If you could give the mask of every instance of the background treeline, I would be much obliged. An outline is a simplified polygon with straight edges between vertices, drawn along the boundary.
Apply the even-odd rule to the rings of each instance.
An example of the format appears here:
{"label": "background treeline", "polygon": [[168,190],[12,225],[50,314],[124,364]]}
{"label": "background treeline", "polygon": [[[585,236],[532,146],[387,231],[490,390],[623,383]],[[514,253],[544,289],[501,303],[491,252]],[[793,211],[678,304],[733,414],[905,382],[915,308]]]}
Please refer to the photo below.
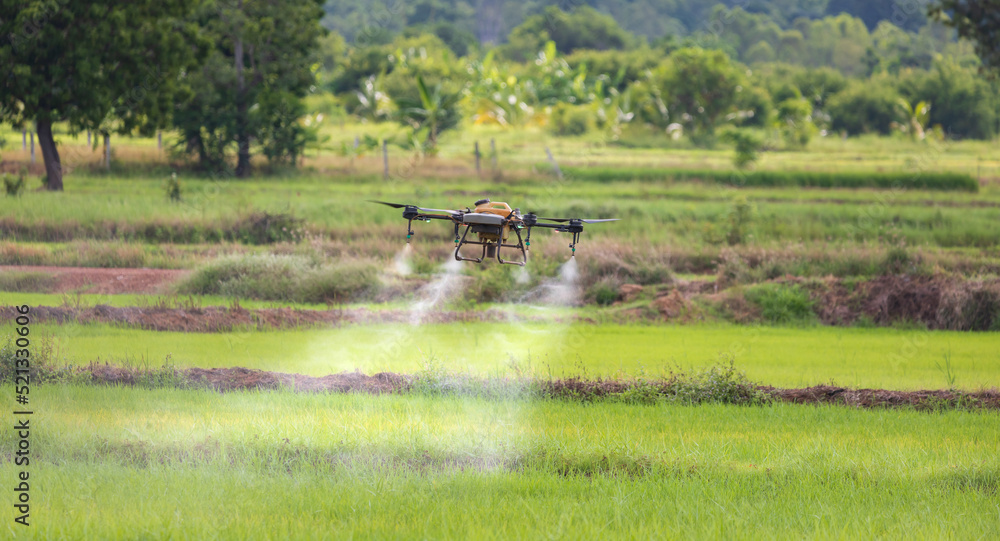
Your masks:
{"label": "background treeline", "polygon": [[[923,0],[890,4],[815,0],[744,0],[711,4],[685,0],[530,2],[425,0],[366,3],[344,0],[175,0],[163,5],[148,1],[111,3],[104,11],[82,4],[53,5],[43,0],[0,2],[0,69],[0,122],[37,129],[50,189],[62,189],[62,169],[52,126],[68,124],[70,132],[95,131],[99,136],[145,134],[168,128],[177,134],[174,155],[216,175],[248,176],[255,155],[275,166],[294,165],[307,149],[324,149],[323,120],[350,115],[363,121],[394,122],[408,128],[392,142],[422,153],[433,152],[442,133],[471,123],[541,127],[560,137],[598,133],[606,142],[633,146],[710,145],[721,139],[735,146],[739,167],[752,163],[760,149],[802,149],[816,135],[896,134],[916,140],[952,138],[994,138],[998,131],[998,82],[983,76],[973,43],[957,39],[953,29],[929,19]],[[340,150],[353,155],[384,143],[368,137]],[[114,30],[121,21],[130,21],[128,32]]]}
{"label": "background treeline", "polygon": [[448,28],[450,34],[470,36],[482,44],[504,42],[511,31],[531,17],[545,12],[547,8],[555,7],[568,12],[587,5],[614,18],[626,32],[653,41],[666,36],[686,36],[711,28],[711,17],[716,8],[740,8],[746,12],[764,17],[782,28],[792,27],[801,19],[817,19],[846,13],[860,20],[871,32],[884,20],[909,31],[916,31],[927,24],[927,0],[910,0],[899,2],[872,2],[864,0],[726,0],[719,2],[707,2],[699,0],[540,0],[513,1],[497,0],[379,0],[375,1],[349,0],[329,0],[325,6],[324,25],[344,36],[349,41],[386,39],[408,27],[420,26]]}
{"label": "background treeline", "polygon": [[[461,95],[465,114],[477,123],[546,125],[555,135],[580,135],[596,129],[608,131],[609,140],[634,143],[644,137],[628,137],[647,128],[699,144],[716,140],[716,129],[724,125],[758,130],[758,135],[728,135],[728,139],[761,139],[745,146],[801,148],[816,134],[902,133],[912,137],[994,138],[998,129],[997,84],[979,74],[980,65],[970,42],[957,40],[952,29],[926,19],[924,4],[914,4],[910,19],[857,2],[742,2],[734,7],[678,2],[595,3],[597,8],[582,4],[569,11],[542,4],[518,3],[522,16],[502,18],[522,21],[494,44],[472,26],[492,7],[515,9],[502,2],[420,2],[361,8],[347,2],[327,2],[325,22],[336,30],[321,41],[321,87],[330,91],[349,114],[376,121],[409,116],[409,105],[421,101],[417,78],[442,96]],[[675,31],[652,32],[606,14],[646,5],[648,19],[678,16]],[[338,31],[347,20],[352,21],[351,30]],[[452,118],[442,129],[458,123]]]}

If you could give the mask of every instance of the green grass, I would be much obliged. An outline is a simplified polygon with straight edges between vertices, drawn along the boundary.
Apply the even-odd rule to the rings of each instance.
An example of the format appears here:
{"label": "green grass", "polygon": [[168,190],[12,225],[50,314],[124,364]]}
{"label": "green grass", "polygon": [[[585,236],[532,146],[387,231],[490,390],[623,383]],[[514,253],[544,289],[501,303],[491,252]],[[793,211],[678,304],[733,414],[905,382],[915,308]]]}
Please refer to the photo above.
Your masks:
{"label": "green grass", "polygon": [[[519,369],[543,376],[634,374],[642,370],[650,375],[713,365],[726,354],[755,382],[786,387],[798,387],[832,382],[848,386],[898,389],[947,388],[949,380],[939,367],[949,354],[957,388],[973,390],[1000,386],[1000,357],[994,333],[814,327],[792,328],[691,325],[659,325],[655,326],[535,323],[516,324],[458,323],[411,326],[406,324],[356,325],[327,329],[206,334],[145,331],[101,325],[36,325],[37,332],[55,337],[60,362],[83,364],[96,360],[158,367],[168,358],[178,367],[212,367],[237,366],[318,376],[356,369],[369,374],[381,371],[412,372],[431,365],[452,371],[503,375]],[[9,333],[10,326],[3,326],[0,332]]]}
{"label": "green grass", "polygon": [[[65,194],[30,192],[18,199],[0,198],[0,227],[5,237],[25,241],[64,241],[68,239],[120,239],[159,243],[193,243],[238,238],[251,212],[289,213],[306,222],[306,229],[331,237],[355,251],[383,253],[385,244],[398,243],[406,234],[398,211],[374,206],[364,200],[374,198],[418,203],[434,207],[464,208],[483,195],[547,215],[624,218],[622,222],[588,229],[583,242],[606,238],[637,245],[694,246],[723,242],[719,233],[732,209],[735,189],[649,181],[601,183],[573,181],[564,184],[538,177],[499,183],[470,178],[444,179],[420,177],[385,183],[372,176],[342,176],[334,178],[307,172],[299,176],[238,182],[215,182],[205,179],[184,179],[188,197],[180,204],[168,203],[160,190],[161,179],[81,176],[68,180]],[[867,190],[814,190],[801,195],[802,190],[740,190],[756,208],[748,232],[750,245],[781,246],[793,241],[817,245],[890,241],[914,246],[986,248],[1000,244],[1000,233],[993,226],[1000,218],[1000,200],[994,190],[977,195],[906,190],[899,193]],[[452,231],[440,224],[416,225],[417,239],[447,240]],[[155,255],[133,254],[155,261]],[[539,231],[540,246],[546,237]]]}
{"label": "green grass", "polygon": [[606,182],[635,180],[644,181],[698,181],[736,187],[862,188],[871,188],[901,190],[925,190],[978,192],[979,182],[967,174],[951,173],[900,171],[895,173],[863,172],[763,171],[746,172],[717,170],[680,170],[672,168],[610,167],[570,167],[562,169],[564,174],[576,180]]}
{"label": "green grass", "polygon": [[[646,538],[666,536],[680,538],[926,537],[991,538],[1000,533],[995,501],[1000,474],[995,413],[850,410],[840,407],[638,406],[516,400],[490,401],[440,397],[240,393],[61,386],[43,386],[32,392],[38,430],[32,433],[32,529],[14,532],[43,540],[82,533],[91,538],[384,538]],[[15,443],[13,431],[0,431],[0,444],[9,449]],[[12,480],[16,467],[4,461],[0,475]]]}

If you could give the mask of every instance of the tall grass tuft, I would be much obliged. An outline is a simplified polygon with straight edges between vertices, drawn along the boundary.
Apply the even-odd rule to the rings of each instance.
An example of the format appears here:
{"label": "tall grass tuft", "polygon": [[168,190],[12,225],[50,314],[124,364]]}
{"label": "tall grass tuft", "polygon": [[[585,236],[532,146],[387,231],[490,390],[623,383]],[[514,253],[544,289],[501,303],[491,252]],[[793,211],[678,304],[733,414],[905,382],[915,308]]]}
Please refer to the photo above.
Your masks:
{"label": "tall grass tuft", "polygon": [[294,255],[252,254],[226,256],[201,267],[178,286],[178,292],[182,294],[220,295],[239,298],[317,303],[337,303],[372,299],[380,287],[378,268],[374,263],[364,260],[341,260],[333,264],[325,264],[316,259]]}

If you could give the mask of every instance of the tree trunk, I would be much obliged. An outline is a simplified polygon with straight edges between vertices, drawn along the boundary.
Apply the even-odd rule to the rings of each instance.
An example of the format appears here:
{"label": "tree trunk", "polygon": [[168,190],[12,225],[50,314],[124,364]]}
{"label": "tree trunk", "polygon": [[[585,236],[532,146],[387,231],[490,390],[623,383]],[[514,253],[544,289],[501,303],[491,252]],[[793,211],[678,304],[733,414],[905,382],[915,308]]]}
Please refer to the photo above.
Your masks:
{"label": "tree trunk", "polygon": [[[237,106],[236,131],[238,149],[237,164],[235,173],[237,177],[244,178],[250,176],[250,140],[244,69],[244,55],[242,33],[243,29],[242,24],[235,30],[234,56],[237,79],[237,94],[236,98]],[[239,0],[238,7],[242,17],[243,1]]]}
{"label": "tree trunk", "polygon": [[47,176],[46,189],[53,191],[63,191],[62,169],[61,163],[52,132],[52,122],[48,119],[39,119],[37,122],[37,129],[39,145],[41,148]]}

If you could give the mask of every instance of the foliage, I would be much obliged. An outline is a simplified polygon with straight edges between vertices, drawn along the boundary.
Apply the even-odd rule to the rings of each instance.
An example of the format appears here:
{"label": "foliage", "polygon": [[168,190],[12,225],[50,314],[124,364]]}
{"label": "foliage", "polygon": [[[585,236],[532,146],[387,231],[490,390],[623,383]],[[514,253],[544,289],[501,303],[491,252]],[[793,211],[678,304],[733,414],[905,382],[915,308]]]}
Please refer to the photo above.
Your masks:
{"label": "foliage", "polygon": [[367,299],[378,290],[380,284],[376,267],[371,263],[363,261],[343,261],[336,265],[323,265],[300,256],[253,255],[235,256],[221,258],[198,269],[177,287],[182,294],[214,294],[238,298],[316,303],[337,303]]}
{"label": "foliage", "polygon": [[720,139],[725,142],[733,144],[735,152],[733,160],[734,165],[740,169],[746,169],[752,166],[757,160],[764,145],[764,139],[749,129],[729,129],[722,132]]}
{"label": "foliage", "polygon": [[461,119],[461,113],[458,107],[458,103],[461,97],[461,92],[446,92],[440,83],[429,90],[422,77],[418,75],[416,79],[416,85],[419,92],[419,101],[398,100],[399,107],[398,116],[401,123],[411,126],[415,137],[418,132],[426,130],[426,137],[424,143],[425,150],[432,151],[436,148],[438,137],[440,133],[457,127]]}
{"label": "foliage", "polygon": [[185,94],[175,103],[174,124],[181,133],[180,147],[187,153],[196,157],[201,167],[217,173],[228,171],[228,161],[234,150],[237,158],[235,176],[250,175],[254,139],[271,162],[286,162],[293,164],[311,138],[309,131],[297,123],[304,111],[299,101],[316,81],[309,62],[322,31],[318,21],[322,14],[321,1],[295,2],[288,0],[272,0],[245,3],[226,1],[204,3],[197,12],[197,21],[214,46],[203,67],[188,74]]}
{"label": "foliage", "polygon": [[777,104],[775,111],[775,123],[788,149],[804,149],[816,131],[812,118],[813,108],[808,100],[800,96],[789,98]]}
{"label": "foliage", "polygon": [[564,103],[558,103],[552,110],[548,127],[553,134],[561,136],[576,136],[585,134],[593,129],[595,125],[593,111],[589,108],[581,106],[575,106]]}
{"label": "foliage", "polygon": [[770,324],[785,325],[801,324],[814,322],[816,318],[813,308],[814,302],[810,297],[809,292],[797,284],[765,283],[748,287],[744,293],[745,298],[760,309],[762,318]]}
{"label": "foliage", "polygon": [[167,197],[170,201],[177,202],[181,201],[181,186],[176,174],[177,173],[172,173],[170,178],[165,182],[165,190]]}
{"label": "foliage", "polygon": [[667,93],[670,113],[672,121],[682,123],[693,139],[709,143],[717,126],[723,121],[726,114],[733,112],[737,97],[745,82],[741,70],[722,52],[691,48],[676,50],[658,71],[658,82]]}
{"label": "foliage", "polygon": [[733,199],[732,205],[727,218],[729,228],[726,237],[727,243],[731,246],[744,243],[747,239],[749,229],[752,223],[754,212],[754,208],[746,196],[740,195]]}
{"label": "foliage", "polygon": [[563,11],[555,6],[549,6],[542,13],[528,17],[521,25],[513,29],[508,37],[508,44],[500,48],[504,58],[520,61],[529,60],[547,41],[553,41],[559,50],[568,53],[581,49],[603,50],[628,48],[633,42],[632,36],[620,27],[613,17],[602,14],[588,6],[579,6],[569,13]]}
{"label": "foliage", "polygon": [[883,77],[865,82],[854,82],[840,92],[831,97],[827,104],[827,110],[830,114],[832,130],[843,131],[850,135],[874,132],[888,135],[892,125],[899,117],[898,105],[900,96],[890,81]]}
{"label": "foliage", "polygon": [[913,140],[923,140],[926,135],[925,131],[930,115],[931,105],[925,101],[921,101],[912,105],[904,98],[900,98],[898,103],[901,111],[906,122],[900,125],[900,130],[905,133],[909,134]]}
{"label": "foliage", "polygon": [[929,71],[912,71],[899,74],[898,92],[911,103],[924,101],[929,106],[933,104],[925,121],[925,126],[940,126],[949,137],[987,139],[994,137],[997,133],[998,105],[997,93],[988,82],[976,75],[974,69],[962,67],[951,61],[939,60]]}
{"label": "foliage", "polygon": [[564,173],[577,180],[608,182],[636,180],[657,181],[665,180],[714,182],[724,185],[744,187],[778,187],[851,188],[914,189],[978,192],[979,182],[968,174],[921,171],[917,174],[905,171],[895,172],[807,171],[757,170],[750,172],[740,172],[670,168],[632,167],[579,167],[567,166],[562,168]]}
{"label": "foliage", "polygon": [[256,245],[270,244],[280,242],[292,242],[300,240],[302,235],[303,220],[297,218],[290,213],[272,213],[264,211],[250,213],[239,220],[234,227],[236,237],[244,243]]}
{"label": "foliage", "polygon": [[26,187],[24,172],[16,176],[9,173],[3,173],[2,176],[5,192],[8,197],[16,197],[22,194]]}
{"label": "foliage", "polygon": [[187,19],[197,4],[194,0],[116,2],[99,9],[90,3],[37,0],[4,0],[0,5],[0,68],[3,72],[0,95],[0,120],[19,127],[35,121],[46,169],[48,190],[62,190],[62,166],[52,131],[52,122],[67,121],[72,130],[90,129],[127,134],[137,131],[147,134],[168,124],[172,100],[180,81],[178,74],[195,66],[205,44],[197,26]]}
{"label": "foliage", "polygon": [[975,49],[984,66],[996,73],[1000,68],[1000,36],[997,32],[997,13],[1000,8],[1000,3],[996,0],[937,0],[929,6],[929,14],[933,17],[947,25],[955,28],[959,36],[975,42]]}

